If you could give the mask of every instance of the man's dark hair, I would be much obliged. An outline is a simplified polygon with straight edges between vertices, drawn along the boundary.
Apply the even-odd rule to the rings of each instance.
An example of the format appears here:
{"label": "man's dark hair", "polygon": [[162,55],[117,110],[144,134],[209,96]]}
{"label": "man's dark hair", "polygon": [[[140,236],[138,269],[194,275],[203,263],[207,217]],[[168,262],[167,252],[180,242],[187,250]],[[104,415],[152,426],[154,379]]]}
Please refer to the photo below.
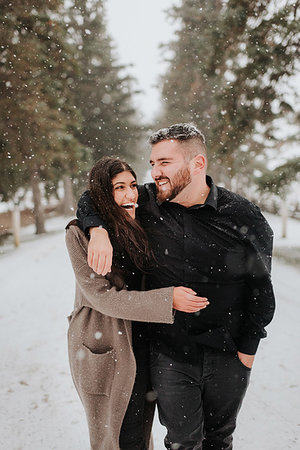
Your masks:
{"label": "man's dark hair", "polygon": [[151,135],[148,140],[151,145],[153,145],[163,140],[175,139],[179,141],[185,141],[194,138],[199,138],[205,146],[205,138],[202,132],[198,129],[193,124],[189,123],[181,123],[175,124],[170,126],[166,128],[161,129]]}
{"label": "man's dark hair", "polygon": [[162,141],[167,140],[175,140],[182,144],[182,148],[185,157],[187,161],[193,158],[200,153],[206,157],[206,152],[205,137],[203,133],[195,126],[191,123],[178,123],[170,126],[166,128],[163,128],[154,133],[149,137],[148,141],[152,146]]}

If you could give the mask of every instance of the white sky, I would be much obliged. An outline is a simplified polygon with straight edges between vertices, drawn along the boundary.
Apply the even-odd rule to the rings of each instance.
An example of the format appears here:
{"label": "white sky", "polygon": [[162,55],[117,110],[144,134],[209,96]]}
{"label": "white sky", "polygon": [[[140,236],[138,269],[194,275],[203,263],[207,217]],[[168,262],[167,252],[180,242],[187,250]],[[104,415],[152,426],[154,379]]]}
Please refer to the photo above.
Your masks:
{"label": "white sky", "polygon": [[142,114],[143,120],[151,120],[159,108],[159,92],[155,85],[157,82],[159,74],[163,74],[166,67],[166,63],[163,63],[162,52],[159,48],[159,44],[169,42],[172,38],[176,26],[170,21],[163,12],[175,4],[179,4],[179,0],[106,0],[107,22],[107,27],[109,32],[115,43],[118,59],[121,63],[128,64],[134,64],[127,71],[137,79],[138,83],[136,87],[145,92],[137,97],[136,105]]}

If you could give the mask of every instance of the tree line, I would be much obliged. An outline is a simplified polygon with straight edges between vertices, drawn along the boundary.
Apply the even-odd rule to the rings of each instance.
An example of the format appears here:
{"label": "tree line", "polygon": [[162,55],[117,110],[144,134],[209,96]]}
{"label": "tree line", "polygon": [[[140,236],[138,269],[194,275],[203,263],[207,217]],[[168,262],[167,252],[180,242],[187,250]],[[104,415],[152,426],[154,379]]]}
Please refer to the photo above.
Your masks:
{"label": "tree line", "polygon": [[[293,145],[299,137],[299,111],[296,107],[299,96],[294,78],[299,68],[299,1],[212,0],[208,2],[201,0],[185,0],[170,9],[167,14],[175,23],[177,30],[173,40],[162,49],[168,64],[167,72],[161,76],[162,104],[159,122],[163,124],[192,121],[202,129],[206,136],[210,159],[210,171],[219,182],[243,194],[247,194],[247,188],[256,184],[261,191],[282,192],[281,173],[286,171],[286,145]],[[289,163],[290,173],[289,182],[299,174],[300,152],[297,157],[292,157]],[[278,168],[272,179],[272,187],[267,167],[270,160],[284,160],[282,168]],[[284,130],[284,138],[280,131]]]}
{"label": "tree line", "polygon": [[13,2],[1,1],[0,8],[0,95],[0,156],[1,174],[0,183],[1,201],[11,200],[17,205],[28,189],[32,190],[37,234],[45,231],[41,196],[57,195],[59,183],[63,181],[67,192],[83,185],[87,173],[94,161],[106,154],[119,154],[130,159],[134,159],[134,151],[142,130],[136,119],[136,112],[132,102],[134,91],[132,78],[126,74],[126,68],[118,64],[114,52],[113,43],[107,32],[104,6],[102,1],[96,0],[82,1],[76,0],[65,2],[61,0],[43,2],[17,0]]}
{"label": "tree line", "polygon": [[[165,126],[178,122],[193,122],[205,132],[210,157],[209,161],[210,171],[219,183],[248,196],[254,184],[260,191],[286,195],[283,180],[296,179],[299,173],[300,157],[289,158],[284,156],[288,143],[292,146],[298,137],[299,113],[295,107],[298,96],[294,80],[299,54],[299,1],[233,0],[182,0],[166,12],[167,19],[173,20],[176,31],[172,40],[161,49],[169,67],[159,80],[161,92],[161,110],[153,124],[147,125],[139,123],[132,99],[136,93],[133,80],[128,74],[127,68],[119,64],[115,55],[113,42],[107,32],[105,14],[105,0],[80,0],[41,2],[31,0],[10,2],[5,0],[0,2],[0,162],[2,170],[0,181],[1,201],[13,200],[17,205],[28,188],[33,192],[37,232],[45,231],[40,197],[56,194],[60,183],[64,182],[65,192],[82,189],[87,173],[94,161],[105,154],[117,154],[139,164],[141,154],[139,150],[144,128]],[[272,176],[267,168],[270,159],[281,161]],[[283,139],[280,130],[285,130]]]}

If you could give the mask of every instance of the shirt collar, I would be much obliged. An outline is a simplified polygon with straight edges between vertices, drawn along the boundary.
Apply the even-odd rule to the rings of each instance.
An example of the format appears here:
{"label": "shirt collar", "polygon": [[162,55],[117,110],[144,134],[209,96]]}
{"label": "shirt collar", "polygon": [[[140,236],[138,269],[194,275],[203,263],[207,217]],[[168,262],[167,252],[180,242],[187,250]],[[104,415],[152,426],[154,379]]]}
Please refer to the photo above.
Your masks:
{"label": "shirt collar", "polygon": [[[209,187],[210,187],[210,191],[204,203],[205,204],[197,204],[192,206],[186,209],[199,209],[204,207],[209,206],[216,210],[217,208],[217,201],[218,193],[217,188],[213,181],[211,177],[207,175],[206,178],[206,182]],[[170,202],[159,202],[156,198],[156,203],[160,206],[165,203],[172,203]]]}
{"label": "shirt collar", "polygon": [[206,183],[210,188],[209,194],[208,195],[204,203],[205,204],[197,204],[190,207],[187,209],[199,209],[207,206],[211,207],[216,210],[217,208],[217,198],[218,194],[216,185],[214,184],[213,179],[209,176],[207,174],[206,179]]}

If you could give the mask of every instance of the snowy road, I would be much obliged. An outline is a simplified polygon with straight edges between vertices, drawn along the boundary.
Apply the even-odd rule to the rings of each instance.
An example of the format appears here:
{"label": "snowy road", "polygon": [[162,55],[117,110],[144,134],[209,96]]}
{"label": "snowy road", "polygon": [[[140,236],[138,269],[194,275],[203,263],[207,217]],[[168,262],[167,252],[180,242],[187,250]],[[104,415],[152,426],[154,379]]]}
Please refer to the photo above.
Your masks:
{"label": "snowy road", "polygon": [[[66,340],[67,322],[66,317],[72,309],[74,286],[73,275],[65,249],[63,233],[56,233],[24,243],[21,248],[0,257],[1,309],[0,314],[1,364],[0,390],[1,394],[1,418],[0,449],[8,450],[87,450],[89,446],[84,413],[69,375]],[[235,450],[282,450],[300,448],[299,384],[300,376],[299,344],[300,340],[300,328],[298,322],[300,315],[300,269],[274,261],[273,277],[277,296],[277,309],[275,319],[268,328],[268,338],[262,342],[256,359],[251,382],[240,416],[235,438]],[[163,450],[163,429],[155,423],[155,450]]]}

